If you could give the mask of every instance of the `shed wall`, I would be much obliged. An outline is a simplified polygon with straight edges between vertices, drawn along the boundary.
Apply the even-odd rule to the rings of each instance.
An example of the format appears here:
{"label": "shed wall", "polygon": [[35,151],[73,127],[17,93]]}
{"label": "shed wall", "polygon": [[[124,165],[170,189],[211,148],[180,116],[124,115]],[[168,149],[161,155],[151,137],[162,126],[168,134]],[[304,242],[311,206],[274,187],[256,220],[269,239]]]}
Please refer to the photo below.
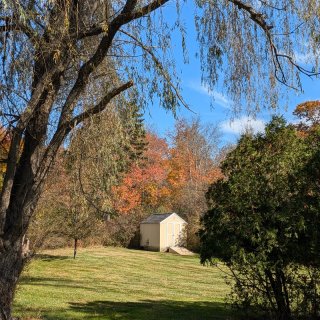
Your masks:
{"label": "shed wall", "polygon": [[150,250],[154,250],[156,251],[160,250],[160,225],[158,224],[141,224],[140,227],[141,238],[140,241],[140,245],[146,249]]}
{"label": "shed wall", "polygon": [[167,224],[165,223],[161,223],[159,224],[160,232],[160,251],[166,251],[167,247],[166,238],[167,240]]}
{"label": "shed wall", "polygon": [[[185,229],[186,223],[180,218],[175,215],[173,215],[168,218],[160,224],[160,251],[165,251],[171,246],[176,246],[183,245],[182,240],[184,240],[185,236]],[[168,239],[168,237],[170,238],[172,233],[174,233],[173,240]]]}

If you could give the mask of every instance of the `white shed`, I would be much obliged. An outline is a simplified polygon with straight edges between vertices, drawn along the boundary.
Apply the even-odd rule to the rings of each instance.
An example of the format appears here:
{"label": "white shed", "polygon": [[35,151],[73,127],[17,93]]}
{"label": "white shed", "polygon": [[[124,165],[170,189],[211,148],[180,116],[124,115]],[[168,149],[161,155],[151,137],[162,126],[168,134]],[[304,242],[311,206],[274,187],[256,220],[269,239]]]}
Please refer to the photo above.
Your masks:
{"label": "white shed", "polygon": [[175,213],[168,213],[164,214],[153,214],[146,219],[141,222],[140,227],[140,246],[147,250],[158,251],[165,251],[172,247],[181,246],[184,244],[186,236],[185,229],[187,222]]}

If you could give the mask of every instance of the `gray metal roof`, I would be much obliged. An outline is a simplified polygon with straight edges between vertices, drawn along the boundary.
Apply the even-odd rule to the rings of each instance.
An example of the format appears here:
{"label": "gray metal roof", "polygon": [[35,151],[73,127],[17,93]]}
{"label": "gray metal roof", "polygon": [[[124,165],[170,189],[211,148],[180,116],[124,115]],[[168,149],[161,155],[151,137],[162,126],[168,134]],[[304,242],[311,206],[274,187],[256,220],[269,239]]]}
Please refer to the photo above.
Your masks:
{"label": "gray metal roof", "polygon": [[164,214],[153,214],[151,215],[140,223],[144,224],[155,224],[160,223],[167,218],[173,214],[174,213],[166,213]]}

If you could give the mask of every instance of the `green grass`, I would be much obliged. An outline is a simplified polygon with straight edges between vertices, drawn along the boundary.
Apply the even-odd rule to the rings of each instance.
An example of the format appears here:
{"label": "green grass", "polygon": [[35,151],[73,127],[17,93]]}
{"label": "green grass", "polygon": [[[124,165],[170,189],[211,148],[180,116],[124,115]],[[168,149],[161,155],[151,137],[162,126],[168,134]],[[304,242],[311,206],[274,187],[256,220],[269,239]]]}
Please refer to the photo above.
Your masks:
{"label": "green grass", "polygon": [[232,314],[228,305],[224,303],[224,299],[229,290],[224,281],[222,273],[216,268],[201,266],[197,256],[181,256],[165,253],[157,253],[117,248],[92,248],[90,249],[81,249],[76,260],[71,257],[72,249],[63,249],[46,251],[36,257],[23,274],[18,289],[14,305],[14,314],[25,319],[69,320],[74,319],[116,319],[123,320],[182,319],[186,320],[195,319],[232,319]]}

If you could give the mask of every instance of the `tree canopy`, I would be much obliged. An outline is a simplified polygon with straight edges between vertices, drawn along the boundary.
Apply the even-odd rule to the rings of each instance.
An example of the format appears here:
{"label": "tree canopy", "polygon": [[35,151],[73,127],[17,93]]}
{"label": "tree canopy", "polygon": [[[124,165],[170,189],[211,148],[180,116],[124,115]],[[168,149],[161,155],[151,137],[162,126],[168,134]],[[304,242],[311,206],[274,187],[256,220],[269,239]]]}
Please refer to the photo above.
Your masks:
{"label": "tree canopy", "polygon": [[[203,218],[203,228],[200,233],[202,245],[201,262],[210,261],[215,257],[220,257],[230,268],[235,282],[234,287],[235,300],[246,306],[258,306],[276,319],[288,319],[294,316],[310,316],[316,319],[319,315],[315,305],[319,299],[318,291],[320,255],[315,248],[319,246],[319,169],[319,129],[306,137],[300,135],[294,126],[286,124],[283,118],[275,117],[267,126],[264,134],[253,135],[243,135],[235,149],[228,154],[222,165],[224,178],[211,185],[207,194],[210,209]],[[305,271],[309,276],[303,276]]]}

